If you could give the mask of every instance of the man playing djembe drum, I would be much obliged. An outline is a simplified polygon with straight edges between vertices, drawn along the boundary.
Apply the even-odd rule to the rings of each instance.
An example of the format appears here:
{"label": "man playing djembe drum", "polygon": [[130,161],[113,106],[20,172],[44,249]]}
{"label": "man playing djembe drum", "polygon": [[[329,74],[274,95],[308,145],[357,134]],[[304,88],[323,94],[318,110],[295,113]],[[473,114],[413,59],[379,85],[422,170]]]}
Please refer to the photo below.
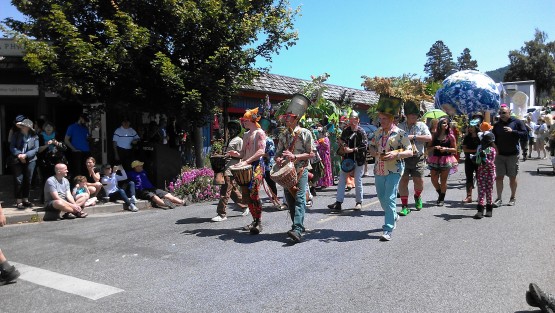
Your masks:
{"label": "man playing djembe drum", "polygon": [[243,203],[247,204],[254,221],[242,229],[247,230],[252,234],[259,234],[262,230],[261,218],[262,206],[259,195],[259,187],[262,182],[264,172],[260,165],[260,158],[265,154],[266,136],[258,122],[261,118],[257,108],[251,110],[247,110],[241,120],[243,127],[249,130],[243,134],[243,145],[240,152],[233,150],[227,152],[227,155],[241,159],[243,160],[230,169],[243,167],[246,165],[252,165],[252,178],[249,185],[242,185],[241,188]]}
{"label": "man playing djembe drum", "polygon": [[306,194],[308,183],[308,171],[310,168],[310,164],[309,160],[314,157],[316,151],[316,147],[311,133],[308,129],[302,128],[298,125],[299,120],[305,113],[311,100],[302,95],[297,94],[292,99],[283,117],[287,129],[280,134],[276,152],[275,162],[281,166],[289,162],[294,162],[296,173],[297,171],[297,183],[293,190],[284,189],[285,197],[293,224],[291,229],[286,233],[294,242],[301,242],[301,235],[304,230],[304,218],[306,207]]}

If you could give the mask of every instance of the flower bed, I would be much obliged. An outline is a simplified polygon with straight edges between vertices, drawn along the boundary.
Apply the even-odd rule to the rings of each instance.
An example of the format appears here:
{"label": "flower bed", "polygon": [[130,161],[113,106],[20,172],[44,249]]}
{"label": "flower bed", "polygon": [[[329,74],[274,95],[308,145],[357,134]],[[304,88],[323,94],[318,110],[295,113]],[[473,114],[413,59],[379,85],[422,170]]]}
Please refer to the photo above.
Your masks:
{"label": "flower bed", "polygon": [[179,175],[167,187],[168,191],[180,198],[187,198],[192,202],[199,202],[213,200],[219,198],[219,192],[220,186],[212,185],[214,173],[212,169],[208,168],[195,169],[187,167],[184,167]]}

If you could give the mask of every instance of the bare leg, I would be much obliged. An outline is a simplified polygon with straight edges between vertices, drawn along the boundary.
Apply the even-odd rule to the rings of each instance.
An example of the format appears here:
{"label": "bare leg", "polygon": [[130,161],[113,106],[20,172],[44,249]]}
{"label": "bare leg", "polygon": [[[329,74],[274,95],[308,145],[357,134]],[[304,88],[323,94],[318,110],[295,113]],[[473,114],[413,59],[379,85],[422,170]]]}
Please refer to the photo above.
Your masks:
{"label": "bare leg", "polygon": [[439,177],[439,171],[435,170],[431,170],[430,172],[431,176],[431,180],[432,184],[437,192],[438,189],[439,190],[440,190]]}
{"label": "bare leg", "polygon": [[440,174],[440,180],[441,184],[440,189],[442,193],[446,193],[447,185],[447,181],[449,173],[449,170],[442,170]]}
{"label": "bare leg", "polygon": [[[407,175],[408,176],[403,175],[400,180],[398,189],[400,196],[408,196],[409,193],[408,188],[409,180],[409,176]],[[414,181],[414,176],[413,179]]]}
{"label": "bare leg", "polygon": [[515,198],[516,194],[517,186],[517,178],[516,176],[514,177],[509,177],[509,184],[511,192],[511,198]]}
{"label": "bare leg", "polygon": [[164,202],[158,196],[154,195],[150,200],[155,203],[155,205],[159,206],[160,207],[164,207],[166,206]]}
{"label": "bare leg", "polygon": [[88,194],[84,194],[80,196],[75,200],[75,203],[82,208],[84,208],[85,204],[85,202],[89,199],[89,195]]}
{"label": "bare leg", "polygon": [[504,176],[500,176],[502,177],[496,177],[496,183],[497,199],[502,199],[503,186],[503,182]]}
{"label": "bare leg", "polygon": [[168,193],[168,194],[165,195],[164,198],[168,199],[172,202],[176,204],[183,205],[184,203],[184,201]]}

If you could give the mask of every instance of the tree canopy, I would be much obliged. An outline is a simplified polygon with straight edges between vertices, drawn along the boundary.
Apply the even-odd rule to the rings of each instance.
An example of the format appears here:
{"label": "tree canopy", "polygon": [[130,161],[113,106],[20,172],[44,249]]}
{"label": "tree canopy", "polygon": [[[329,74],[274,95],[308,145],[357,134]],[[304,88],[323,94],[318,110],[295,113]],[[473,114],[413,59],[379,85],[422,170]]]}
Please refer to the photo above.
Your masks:
{"label": "tree canopy", "polygon": [[465,48],[461,54],[457,59],[457,64],[456,66],[459,71],[464,70],[477,70],[478,68],[478,64],[476,60],[472,60],[472,57],[470,53],[470,49],[466,48]]}
{"label": "tree canopy", "polygon": [[509,52],[510,65],[504,77],[504,81],[512,81],[535,80],[536,87],[539,95],[544,95],[555,96],[555,41],[548,42],[548,35],[536,28],[533,40],[525,42],[523,47],[519,50],[513,50]]}
{"label": "tree canopy", "polygon": [[185,1],[163,0],[110,1],[100,0],[13,0],[12,2],[26,17],[25,22],[7,18],[4,22],[25,45],[26,51],[24,58],[28,65],[51,90],[84,102],[101,101],[109,105],[116,103],[128,103],[141,109],[186,116],[188,121],[200,127],[215,106],[228,102],[239,86],[249,81],[261,70],[254,67],[256,58],[261,57],[271,61],[271,55],[295,44],[298,35],[293,29],[293,21],[299,10],[290,8],[288,1],[206,0]]}
{"label": "tree canopy", "polygon": [[424,72],[428,74],[428,80],[433,81],[443,81],[449,74],[453,69],[456,69],[456,65],[454,64],[452,54],[449,48],[440,40],[439,40],[434,43],[430,49],[426,54],[427,58],[427,61],[424,66]]}

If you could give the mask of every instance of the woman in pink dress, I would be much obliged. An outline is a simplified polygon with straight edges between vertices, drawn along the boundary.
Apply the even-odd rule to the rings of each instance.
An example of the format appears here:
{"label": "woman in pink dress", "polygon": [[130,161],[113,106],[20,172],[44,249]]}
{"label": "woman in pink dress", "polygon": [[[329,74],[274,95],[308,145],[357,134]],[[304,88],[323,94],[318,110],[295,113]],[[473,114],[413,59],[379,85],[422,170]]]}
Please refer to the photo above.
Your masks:
{"label": "woman in pink dress", "polygon": [[331,165],[330,146],[330,142],[326,132],[324,128],[320,127],[317,129],[318,135],[316,143],[317,151],[319,154],[324,168],[324,172],[317,184],[316,188],[323,188],[328,187],[333,185],[333,174]]}

